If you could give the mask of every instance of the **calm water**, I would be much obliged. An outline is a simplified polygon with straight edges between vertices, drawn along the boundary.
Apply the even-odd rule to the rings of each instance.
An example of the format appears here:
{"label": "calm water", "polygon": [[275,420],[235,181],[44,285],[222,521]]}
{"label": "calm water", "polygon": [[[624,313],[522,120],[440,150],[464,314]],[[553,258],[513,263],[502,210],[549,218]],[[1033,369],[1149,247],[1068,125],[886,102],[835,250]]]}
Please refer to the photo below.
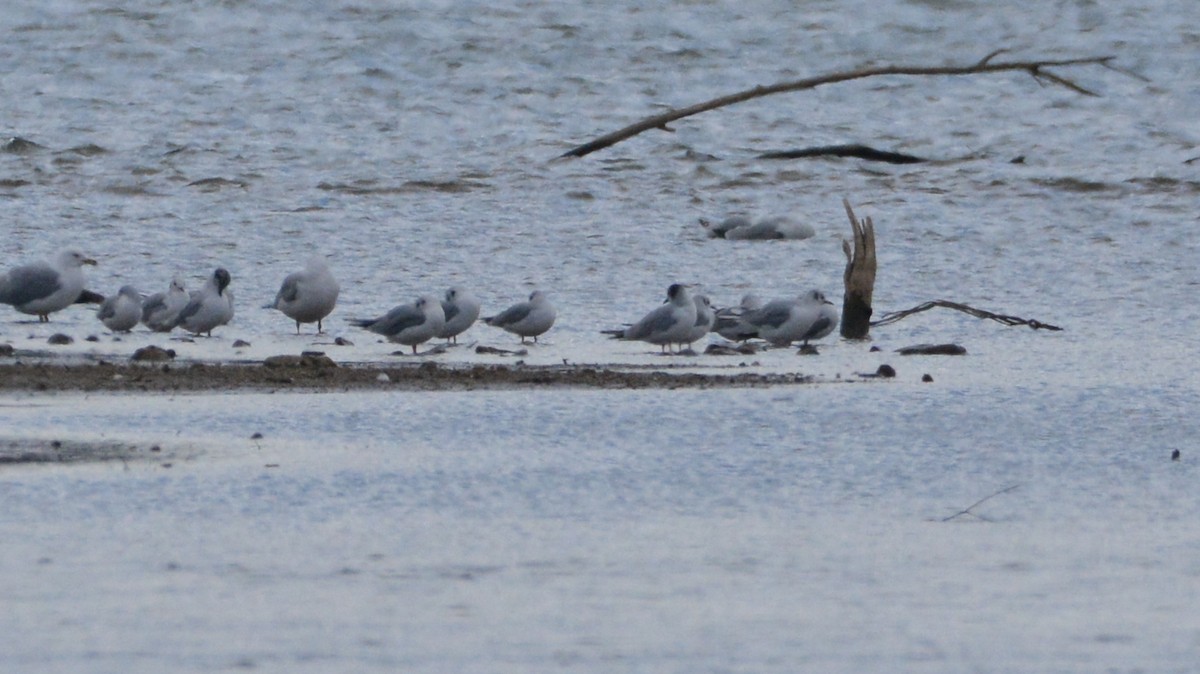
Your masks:
{"label": "calm water", "polygon": [[[145,343],[167,344],[189,359],[254,358],[319,346],[340,361],[390,360],[393,349],[344,324],[458,282],[496,311],[540,286],[560,305],[560,322],[528,362],[663,363],[649,348],[605,341],[596,331],[639,318],[674,280],[695,283],[719,304],[841,286],[844,196],[879,228],[879,312],[941,297],[1066,326],[1052,335],[933,312],[875,331],[876,354],[863,345],[830,342],[815,359],[777,350],[746,360],[695,359],[695,366],[813,373],[830,384],[757,391],[268,394],[161,397],[9,394],[0,399],[0,437],[159,443],[164,453],[127,462],[5,467],[0,474],[2,668],[17,671],[846,671],[1190,671],[1200,654],[1200,527],[1196,526],[1197,272],[1200,133],[1200,6],[1188,3],[680,2],[669,5],[282,3],[257,1],[193,3],[9,3],[0,51],[3,135],[33,140],[42,150],[0,156],[0,257],[7,266],[74,244],[100,260],[89,285],[106,293],[125,283],[159,291],[178,273],[195,287],[218,264],[233,272],[239,314],[216,338],[186,344],[140,333],[115,342],[84,307],[61,313],[46,327],[0,307],[0,340],[33,350],[59,330],[78,339],[63,352],[120,356]],[[659,111],[763,84],[874,64],[972,62],[1002,46],[1018,58],[1116,55],[1120,69],[1057,70],[1101,95],[1089,98],[1015,74],[949,79],[880,78],[767,98],[695,117],[573,162],[550,161],[571,146]],[[259,307],[314,249],[327,254],[344,291],[331,331],[356,343],[337,348]],[[814,224],[814,240],[770,244],[705,240],[697,216],[790,214]],[[762,162],[760,151],[855,141],[949,161],[900,168],[845,160]],[[900,360],[890,348],[946,340],[966,345],[968,358]],[[884,361],[901,371],[888,385],[840,384]],[[469,340],[511,347],[509,335],[476,326]],[[969,516],[940,521],[1012,484]],[[437,358],[449,365],[483,358],[455,352]]]}

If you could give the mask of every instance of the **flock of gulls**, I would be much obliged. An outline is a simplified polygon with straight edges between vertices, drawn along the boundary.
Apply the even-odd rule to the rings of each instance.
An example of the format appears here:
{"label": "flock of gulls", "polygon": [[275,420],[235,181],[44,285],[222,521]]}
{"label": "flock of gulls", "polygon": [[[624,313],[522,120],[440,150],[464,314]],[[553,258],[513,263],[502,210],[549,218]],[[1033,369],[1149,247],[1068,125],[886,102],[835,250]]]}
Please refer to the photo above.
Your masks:
{"label": "flock of gulls", "polygon": [[[178,328],[195,335],[206,334],[232,320],[235,312],[230,273],[221,267],[214,271],[201,289],[188,291],[180,278],[173,279],[166,291],[147,296],[128,284],[107,298],[87,290],[82,267],[97,263],[76,250],[64,250],[51,260],[14,267],[0,277],[0,302],[46,322],[50,315],[77,303],[98,302],[97,318],[112,332],[129,332],[140,323],[152,331],[168,333]],[[839,312],[820,290],[812,290],[796,298],[778,299],[765,303],[747,294],[737,306],[715,310],[708,296],[692,293],[687,285],[675,283],[668,287],[666,301],[632,324],[602,332],[615,339],[644,342],[659,346],[664,353],[684,349],[713,331],[734,343],[759,338],[774,346],[803,345],[831,334],[838,324]],[[440,298],[427,294],[375,318],[348,320],[351,324],[413,349],[434,338],[454,341],[480,318],[481,304],[469,291],[453,286]],[[337,303],[340,287],[323,259],[314,256],[302,270],[286,275],[275,298],[263,308],[278,310],[295,322],[298,335],[303,324],[316,323],[318,334]],[[482,320],[486,324],[535,342],[554,325],[558,313],[544,292],[535,289],[527,299]]]}

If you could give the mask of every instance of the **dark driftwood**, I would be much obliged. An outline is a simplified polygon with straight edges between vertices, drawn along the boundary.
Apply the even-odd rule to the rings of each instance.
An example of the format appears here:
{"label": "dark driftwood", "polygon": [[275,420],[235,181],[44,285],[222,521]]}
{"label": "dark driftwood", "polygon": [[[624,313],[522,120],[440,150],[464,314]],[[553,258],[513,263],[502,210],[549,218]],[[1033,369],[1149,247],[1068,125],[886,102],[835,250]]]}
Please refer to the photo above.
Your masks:
{"label": "dark driftwood", "polygon": [[975,308],[962,304],[945,300],[935,300],[926,302],[906,310],[888,313],[878,320],[871,323],[872,327],[890,324],[912,315],[937,307],[947,308],[963,312],[976,317],[993,320],[1010,326],[1024,325],[1034,329],[1043,329],[1053,331],[1061,331],[1063,328],[1033,319],[1026,319],[1013,316],[995,313]]}
{"label": "dark driftwood", "polygon": [[861,222],[856,218],[848,201],[843,198],[843,204],[851,224],[853,236],[853,250],[850,241],[843,239],[842,245],[847,261],[844,273],[844,290],[840,334],[846,339],[867,339],[871,325],[873,289],[877,266],[875,240],[873,223],[869,217]]}
{"label": "dark driftwood", "polygon": [[961,66],[881,66],[828,74],[766,86],[760,86],[647,118],[578,146],[562,154],[560,158],[581,157],[628,139],[650,129],[670,130],[667,124],[696,114],[773,94],[811,89],[824,85],[877,76],[959,76],[1014,71],[1022,71],[1039,80],[1063,86],[1080,94],[1093,96],[1097,94],[1061,76],[1050,72],[1047,68],[1089,65],[1099,65],[1112,68],[1110,63],[1116,56],[1102,56],[1071,59],[993,62],[993,58],[1007,51],[998,49],[974,64]]}
{"label": "dark driftwood", "polygon": [[926,162],[926,159],[908,154],[880,150],[859,144],[841,144],[843,145],[819,146],[793,150],[769,152],[758,155],[758,159],[794,159],[826,156],[847,157],[853,157],[871,161],[876,161],[897,164],[909,164]]}

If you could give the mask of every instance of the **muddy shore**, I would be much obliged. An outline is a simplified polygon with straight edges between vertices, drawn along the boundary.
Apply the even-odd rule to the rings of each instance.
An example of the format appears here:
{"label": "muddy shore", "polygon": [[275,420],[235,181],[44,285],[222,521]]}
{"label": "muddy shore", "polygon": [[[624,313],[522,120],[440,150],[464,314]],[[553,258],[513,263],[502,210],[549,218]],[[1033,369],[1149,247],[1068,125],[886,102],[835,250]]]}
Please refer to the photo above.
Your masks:
{"label": "muddy shore", "polygon": [[429,361],[418,363],[337,363],[323,355],[305,356],[278,356],[255,362],[135,362],[115,360],[65,361],[41,358],[0,360],[0,390],[46,392],[58,391],[151,392],[215,392],[245,390],[308,390],[329,392],[359,390],[472,390],[557,387],[611,389],[758,387],[815,383],[822,380],[809,375],[742,372],[733,367],[729,373],[699,373],[674,365],[651,368],[597,365],[529,365],[520,363],[489,365],[476,364],[450,365]]}

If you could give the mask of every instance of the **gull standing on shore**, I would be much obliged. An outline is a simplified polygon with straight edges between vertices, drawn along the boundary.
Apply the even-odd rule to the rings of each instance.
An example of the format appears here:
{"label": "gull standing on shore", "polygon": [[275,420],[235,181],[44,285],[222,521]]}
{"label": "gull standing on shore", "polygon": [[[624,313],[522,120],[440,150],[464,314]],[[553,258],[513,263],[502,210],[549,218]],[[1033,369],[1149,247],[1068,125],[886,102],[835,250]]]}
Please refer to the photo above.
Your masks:
{"label": "gull standing on shore", "polygon": [[604,332],[617,339],[642,341],[657,345],[665,352],[672,344],[684,344],[696,324],[697,306],[686,286],[677,283],[669,286],[667,293],[667,302],[651,311],[636,323],[622,330],[609,330]]}
{"label": "gull standing on shore", "polygon": [[439,300],[434,295],[424,295],[411,304],[397,306],[382,316],[372,319],[350,319],[351,324],[384,336],[390,341],[413,347],[413,354],[416,354],[418,345],[438,335],[445,323],[445,316]]}
{"label": "gull standing on shore", "polygon": [[231,279],[229,272],[222,268],[217,268],[201,290],[193,292],[189,301],[177,318],[176,323],[187,331],[196,334],[205,333],[211,337],[211,331],[215,328],[228,323],[234,316],[232,292],[228,289]]}
{"label": "gull standing on shore", "polygon": [[483,319],[487,324],[520,336],[523,344],[527,337],[532,337],[536,344],[538,336],[548,331],[554,324],[556,317],[556,310],[541,290],[535,290],[530,295],[528,301],[515,304],[496,315]]}
{"label": "gull standing on shore", "polygon": [[18,312],[38,316],[39,322],[48,322],[50,314],[59,311],[76,302],[84,291],[85,281],[81,265],[97,265],[96,261],[75,250],[60,251],[51,261],[34,263],[13,268],[0,277],[0,303],[12,305]]}
{"label": "gull standing on shore", "polygon": [[334,310],[339,293],[340,286],[333,276],[324,260],[318,255],[308,259],[304,270],[292,273],[286,276],[273,302],[263,307],[269,309],[277,309],[296,322],[297,335],[300,333],[302,323],[317,323],[318,334],[323,332],[322,320]]}
{"label": "gull standing on shore", "polygon": [[445,324],[436,336],[457,343],[457,336],[470,328],[478,318],[481,310],[481,304],[472,294],[457,286],[447,290],[445,297],[440,303],[445,317]]}

